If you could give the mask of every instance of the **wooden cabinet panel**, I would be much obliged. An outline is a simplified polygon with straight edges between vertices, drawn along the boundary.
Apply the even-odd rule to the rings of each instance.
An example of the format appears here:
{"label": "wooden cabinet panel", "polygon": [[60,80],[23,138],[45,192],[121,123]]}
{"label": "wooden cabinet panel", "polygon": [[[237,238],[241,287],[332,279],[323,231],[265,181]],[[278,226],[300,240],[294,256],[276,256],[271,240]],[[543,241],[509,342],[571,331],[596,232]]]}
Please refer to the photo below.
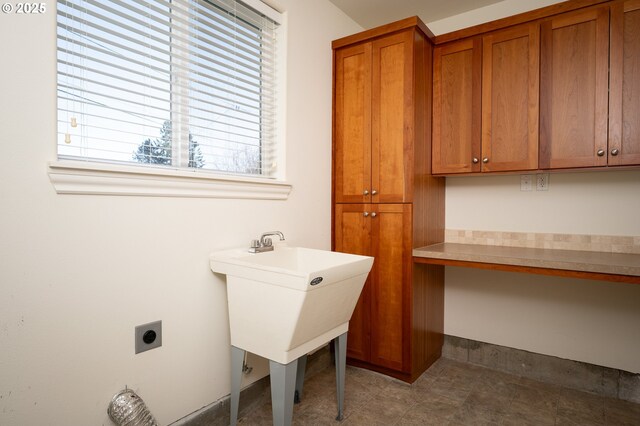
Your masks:
{"label": "wooden cabinet panel", "polygon": [[410,153],[413,137],[412,130],[413,126],[412,93],[412,32],[405,32],[372,41],[372,113],[372,184],[372,201],[376,203],[411,202],[411,179],[410,160],[406,154]]}
{"label": "wooden cabinet panel", "polygon": [[411,236],[411,204],[392,205],[387,203],[374,206],[376,216],[371,218],[373,238],[372,242],[373,252],[376,260],[376,267],[371,296],[371,361],[378,365],[397,370],[405,370],[409,363],[410,353],[408,349],[410,321],[410,296]]}
{"label": "wooden cabinet panel", "polygon": [[411,204],[337,204],[335,212],[335,250],[355,254],[375,256],[374,265],[349,324],[348,345],[348,357],[373,363],[377,365],[401,371],[407,367],[410,354],[407,349],[410,327],[409,308],[410,304],[411,252]]}
{"label": "wooden cabinet panel", "polygon": [[608,52],[609,24],[608,7],[600,7],[577,12],[560,15],[542,23],[541,34],[541,57],[540,168],[571,168],[601,166],[606,166],[608,106]]}
{"label": "wooden cabinet panel", "polygon": [[433,55],[433,91],[432,170],[434,174],[475,172],[480,171],[479,159],[481,155],[481,98],[482,46],[480,38],[464,40],[435,48]]}
{"label": "wooden cabinet panel", "polygon": [[335,197],[336,202],[364,202],[370,200],[369,196],[364,196],[364,189],[370,190],[371,170],[371,46],[369,43],[339,50],[335,52],[334,137],[335,161],[334,163]]}
{"label": "wooden cabinet panel", "polygon": [[538,169],[539,65],[539,51],[540,41],[539,24],[529,24],[483,37],[482,127],[482,171],[512,171]]}
{"label": "wooden cabinet panel", "polygon": [[640,0],[632,0],[623,2],[614,3],[611,8],[610,73],[609,132],[608,161],[609,165],[640,165]]}
{"label": "wooden cabinet panel", "polygon": [[[371,204],[337,204],[335,208],[335,251],[372,256],[371,241],[371,220],[369,216],[364,216],[365,211],[371,212]],[[348,357],[364,361],[370,361],[370,320],[371,302],[370,298],[372,278],[375,274],[376,264],[373,268],[366,282],[349,323],[349,329],[347,339],[348,344],[347,353]]]}

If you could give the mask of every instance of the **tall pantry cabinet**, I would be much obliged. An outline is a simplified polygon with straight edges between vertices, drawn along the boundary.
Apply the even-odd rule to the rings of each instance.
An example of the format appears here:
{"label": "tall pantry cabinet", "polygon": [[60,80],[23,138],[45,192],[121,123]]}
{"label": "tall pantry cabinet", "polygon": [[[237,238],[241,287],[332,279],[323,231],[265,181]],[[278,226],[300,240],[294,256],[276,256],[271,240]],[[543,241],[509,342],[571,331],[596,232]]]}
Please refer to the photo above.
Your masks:
{"label": "tall pantry cabinet", "polygon": [[375,256],[374,265],[350,322],[347,354],[349,363],[387,374],[409,382],[413,381],[440,356],[443,339],[443,267],[434,265],[413,265],[411,249],[444,241],[444,179],[431,177],[431,132],[432,46],[426,26],[414,17],[334,41],[333,176],[333,249],[338,251]]}

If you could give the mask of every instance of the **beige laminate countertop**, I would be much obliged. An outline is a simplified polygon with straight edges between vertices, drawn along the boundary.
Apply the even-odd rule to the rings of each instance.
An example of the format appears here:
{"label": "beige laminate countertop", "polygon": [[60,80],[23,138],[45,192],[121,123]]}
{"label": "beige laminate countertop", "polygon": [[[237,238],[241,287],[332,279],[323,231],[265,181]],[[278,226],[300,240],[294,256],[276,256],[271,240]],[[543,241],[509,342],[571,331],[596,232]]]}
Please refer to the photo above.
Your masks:
{"label": "beige laminate countertop", "polygon": [[[634,254],[547,249],[479,245],[475,244],[442,243],[414,249],[413,254],[414,258],[424,258],[426,263],[447,264],[447,261],[454,261],[449,264],[464,262],[515,266],[527,268],[541,268],[547,270],[561,270],[582,273],[608,274],[634,277],[638,277],[637,282],[633,277],[629,282],[640,283],[640,254]],[[442,262],[429,262],[428,259],[436,259]]]}

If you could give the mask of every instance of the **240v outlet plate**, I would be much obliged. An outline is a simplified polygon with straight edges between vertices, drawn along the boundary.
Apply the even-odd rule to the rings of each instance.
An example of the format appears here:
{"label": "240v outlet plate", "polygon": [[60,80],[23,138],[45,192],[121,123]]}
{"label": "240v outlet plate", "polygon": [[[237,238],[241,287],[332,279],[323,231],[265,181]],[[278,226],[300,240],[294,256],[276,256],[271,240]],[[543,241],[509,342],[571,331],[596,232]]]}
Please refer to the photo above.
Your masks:
{"label": "240v outlet plate", "polygon": [[140,325],[135,327],[135,352],[136,354],[162,346],[162,320]]}

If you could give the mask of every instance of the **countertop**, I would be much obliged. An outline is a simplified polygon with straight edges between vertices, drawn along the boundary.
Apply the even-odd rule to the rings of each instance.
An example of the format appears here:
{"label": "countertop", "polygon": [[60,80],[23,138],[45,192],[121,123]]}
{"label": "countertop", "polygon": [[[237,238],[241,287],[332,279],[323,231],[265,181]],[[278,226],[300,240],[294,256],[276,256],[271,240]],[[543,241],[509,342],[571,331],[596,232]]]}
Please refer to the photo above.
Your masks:
{"label": "countertop", "polygon": [[[450,243],[442,243],[414,249],[413,254],[414,258],[424,258],[424,263],[451,264],[458,264],[462,266],[474,266],[472,265],[462,265],[461,262],[502,265],[530,268],[539,268],[547,270],[555,270],[574,271],[580,273],[608,274],[635,277],[627,282],[640,283],[640,254],[616,253],[551,249],[545,249]],[[441,260],[431,262],[427,259]]]}

